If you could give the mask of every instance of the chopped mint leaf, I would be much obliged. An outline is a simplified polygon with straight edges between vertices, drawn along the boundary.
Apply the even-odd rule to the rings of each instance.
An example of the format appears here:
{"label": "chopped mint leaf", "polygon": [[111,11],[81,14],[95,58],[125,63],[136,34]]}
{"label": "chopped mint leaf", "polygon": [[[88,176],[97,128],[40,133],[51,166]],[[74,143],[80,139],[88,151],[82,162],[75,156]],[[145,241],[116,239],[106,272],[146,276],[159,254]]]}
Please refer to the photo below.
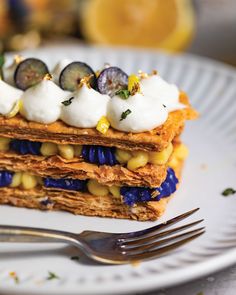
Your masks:
{"label": "chopped mint leaf", "polygon": [[228,196],[236,193],[236,190],[232,189],[234,188],[228,188],[226,189],[222,192],[223,197],[224,196]]}
{"label": "chopped mint leaf", "polygon": [[19,278],[16,273],[17,272],[10,272],[9,274],[11,278],[13,278],[15,283],[18,284],[19,282]]}
{"label": "chopped mint leaf", "polygon": [[78,256],[73,256],[69,258],[72,260],[79,260],[81,258]]}
{"label": "chopped mint leaf", "polygon": [[120,89],[122,90],[118,90],[115,94],[119,96],[120,98],[124,99],[128,99],[130,95],[130,91],[126,89]]}
{"label": "chopped mint leaf", "polygon": [[62,102],[63,105],[66,106],[70,105],[71,104],[73,99],[75,98],[73,97],[69,98],[69,99]]}
{"label": "chopped mint leaf", "polygon": [[4,55],[0,54],[0,68],[2,68],[5,62],[5,58]]}
{"label": "chopped mint leaf", "polygon": [[59,275],[58,277],[55,273],[48,271],[48,275],[46,279],[48,280],[59,279]]}
{"label": "chopped mint leaf", "polygon": [[126,118],[130,113],[131,115],[131,110],[129,109],[125,110],[127,111],[122,112],[120,120],[121,121],[125,119],[126,119]]}

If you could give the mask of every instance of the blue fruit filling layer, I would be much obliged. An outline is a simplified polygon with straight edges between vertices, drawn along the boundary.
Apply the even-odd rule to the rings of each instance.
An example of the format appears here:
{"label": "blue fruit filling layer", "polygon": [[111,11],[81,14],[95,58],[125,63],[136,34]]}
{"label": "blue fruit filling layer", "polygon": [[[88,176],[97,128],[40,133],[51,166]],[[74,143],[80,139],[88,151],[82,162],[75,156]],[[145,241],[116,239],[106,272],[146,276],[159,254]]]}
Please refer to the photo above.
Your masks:
{"label": "blue fruit filling layer", "polygon": [[55,179],[48,177],[43,179],[44,185],[45,187],[58,188],[68,190],[81,191],[85,191],[86,189],[86,183],[88,183],[84,180],[72,179],[68,178],[64,179]]}
{"label": "blue fruit filling layer", "polygon": [[108,165],[113,166],[117,164],[119,164],[118,163],[115,157],[115,148],[106,147],[100,146],[93,146],[87,145],[82,147],[82,156],[85,161],[88,162],[101,165]]}
{"label": "blue fruit filling layer", "polygon": [[42,143],[38,142],[36,142],[25,140],[21,140],[15,139],[10,142],[10,149],[20,154],[26,155],[24,154],[41,155],[40,150]]}
{"label": "blue fruit filling layer", "polygon": [[0,171],[0,187],[5,187],[9,186],[12,182],[13,175],[14,173],[7,171]]}
{"label": "blue fruit filling layer", "polygon": [[[115,148],[113,147],[93,146],[88,145],[82,147],[82,152],[81,154],[84,160],[87,162],[100,165],[106,165],[113,166],[119,163],[116,159],[115,154]],[[24,154],[41,155],[40,150],[42,143],[38,142],[34,142],[26,140],[21,140],[15,139],[10,142],[10,149],[16,152],[16,153],[26,155]]]}
{"label": "blue fruit filling layer", "polygon": [[[123,202],[129,206],[133,206],[135,203],[153,201],[159,201],[161,198],[170,196],[170,195],[176,191],[176,186],[178,182],[178,179],[176,178],[174,170],[172,168],[168,168],[167,172],[167,176],[165,180],[161,185],[160,187],[153,189],[145,187],[131,187],[129,186],[121,187],[121,191],[120,191],[123,198]],[[158,193],[158,195],[155,194]]]}

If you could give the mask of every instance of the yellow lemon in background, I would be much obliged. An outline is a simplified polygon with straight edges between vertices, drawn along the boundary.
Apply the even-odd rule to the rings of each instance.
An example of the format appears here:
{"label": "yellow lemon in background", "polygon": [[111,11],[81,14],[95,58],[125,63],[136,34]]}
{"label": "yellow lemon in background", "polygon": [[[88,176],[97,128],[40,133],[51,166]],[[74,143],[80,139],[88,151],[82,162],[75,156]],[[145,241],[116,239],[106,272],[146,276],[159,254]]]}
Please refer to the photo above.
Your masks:
{"label": "yellow lemon in background", "polygon": [[123,45],[165,49],[171,51],[176,51],[183,50],[190,42],[192,38],[194,29],[194,10],[190,0],[87,0],[83,9],[82,16],[82,30],[86,39],[95,43],[117,45]]}

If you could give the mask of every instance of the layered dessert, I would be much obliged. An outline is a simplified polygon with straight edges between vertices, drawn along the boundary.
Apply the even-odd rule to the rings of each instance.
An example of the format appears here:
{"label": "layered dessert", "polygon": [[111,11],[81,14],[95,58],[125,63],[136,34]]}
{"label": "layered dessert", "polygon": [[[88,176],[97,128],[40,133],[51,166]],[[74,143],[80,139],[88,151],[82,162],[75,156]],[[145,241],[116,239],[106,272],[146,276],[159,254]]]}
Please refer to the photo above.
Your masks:
{"label": "layered dessert", "polygon": [[80,61],[62,60],[50,71],[44,62],[35,58],[22,58],[16,57],[12,64],[1,69],[2,74],[0,85],[0,203],[23,207],[47,210],[65,210],[75,214],[143,220],[155,220],[162,215],[168,202],[178,185],[184,160],[188,153],[188,149],[181,141],[180,137],[186,121],[198,117],[195,111],[190,105],[187,95],[176,86],[168,83],[154,70],[150,75],[141,71],[135,74],[128,75],[120,68],[108,65],[96,72],[88,65]]}

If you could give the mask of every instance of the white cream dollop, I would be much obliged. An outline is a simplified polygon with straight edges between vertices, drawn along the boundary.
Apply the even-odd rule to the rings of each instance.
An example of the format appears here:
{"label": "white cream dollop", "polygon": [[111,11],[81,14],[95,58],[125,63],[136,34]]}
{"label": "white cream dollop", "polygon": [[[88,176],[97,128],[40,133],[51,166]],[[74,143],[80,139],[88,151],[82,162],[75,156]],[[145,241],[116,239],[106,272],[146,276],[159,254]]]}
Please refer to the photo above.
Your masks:
{"label": "white cream dollop", "polygon": [[36,85],[26,90],[22,96],[23,106],[21,113],[24,117],[30,121],[34,121],[39,123],[48,124],[52,123],[56,121],[60,118],[62,102],[67,99],[71,96],[71,92],[64,91],[60,88],[53,82],[49,80],[43,80]]}
{"label": "white cream dollop", "polygon": [[163,104],[164,104],[169,112],[180,109],[184,109],[185,105],[179,102],[179,90],[176,85],[172,84],[170,84],[163,79],[158,75],[153,75],[146,78],[144,78],[140,81],[140,85],[141,91],[144,95],[145,96],[147,96],[155,98]]}
{"label": "white cream dollop", "polygon": [[57,84],[59,84],[59,78],[62,71],[66,66],[72,62],[72,60],[68,59],[62,59],[61,61],[56,64],[52,71],[53,81]]}
{"label": "white cream dollop", "polygon": [[99,120],[102,116],[106,116],[107,110],[107,105],[110,99],[108,95],[103,95],[91,88],[89,88],[84,84],[82,87],[72,94],[73,99],[70,105],[62,106],[61,119],[67,124],[75,127],[84,128],[95,128]]}
{"label": "white cream dollop", "polygon": [[[112,127],[118,130],[135,133],[147,131],[151,130],[163,124],[166,120],[168,116],[168,112],[161,102],[154,98],[149,96],[145,96],[139,93],[137,93],[125,100],[116,95],[117,96],[112,97],[108,105],[108,110],[107,117],[110,122]],[[125,119],[121,120],[121,116],[123,112],[128,110],[132,111]]]}
{"label": "white cream dollop", "polygon": [[5,82],[1,80],[0,81],[0,114],[3,115],[7,115],[12,109],[17,101],[19,100],[23,93],[24,92],[20,90],[11,86]]}

